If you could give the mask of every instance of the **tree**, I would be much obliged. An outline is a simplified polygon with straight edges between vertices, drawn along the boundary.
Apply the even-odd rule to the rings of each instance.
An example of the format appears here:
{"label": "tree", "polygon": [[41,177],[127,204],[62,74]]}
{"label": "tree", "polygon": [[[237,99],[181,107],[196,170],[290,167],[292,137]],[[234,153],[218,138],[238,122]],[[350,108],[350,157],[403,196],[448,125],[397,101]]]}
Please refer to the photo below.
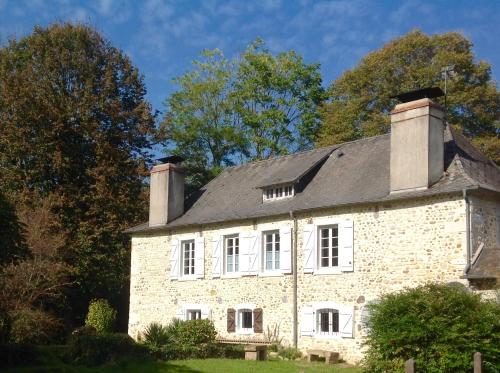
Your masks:
{"label": "tree", "polygon": [[[397,101],[390,96],[415,89],[438,85],[443,87],[442,68],[450,65],[454,66],[455,75],[448,80],[448,93],[447,102],[448,122],[456,126],[489,156],[497,162],[500,162],[500,94],[491,76],[491,67],[487,62],[481,61],[476,62],[472,48],[472,43],[461,34],[453,32],[428,36],[417,29],[384,45],[381,49],[366,55],[354,69],[347,71],[334,81],[329,90],[330,100],[322,109],[322,124],[316,142],[318,147],[385,133],[390,129],[389,113]],[[444,105],[444,99],[440,98],[438,102]]]}
{"label": "tree", "polygon": [[186,162],[189,173],[187,182],[191,191],[203,185],[213,177],[224,167],[234,164],[236,155],[245,149],[244,139],[235,109],[234,95],[232,91],[234,76],[234,63],[226,59],[220,50],[202,52],[201,59],[193,61],[194,69],[173,81],[179,85],[180,89],[172,94],[166,101],[167,111],[162,124],[162,136],[166,140],[167,152],[183,156]]}
{"label": "tree", "polygon": [[126,56],[86,25],[55,24],[47,28],[35,27],[32,34],[19,40],[12,40],[0,50],[0,167],[0,186],[10,200],[17,204],[33,205],[40,198],[51,197],[50,211],[58,218],[54,229],[65,233],[65,244],[60,256],[73,266],[76,284],[71,295],[74,308],[82,321],[89,299],[105,296],[117,303],[121,300],[125,305],[128,291],[128,238],[121,231],[145,218],[147,205],[140,199],[145,165],[149,160],[148,152],[154,128],[154,120],[150,106],[144,99],[145,89],[142,77]]}
{"label": "tree", "polygon": [[219,50],[202,52],[202,60],[194,61],[195,69],[176,79],[179,89],[166,100],[167,111],[161,126],[167,152],[181,155],[186,159],[190,176],[188,181],[191,185],[191,190],[201,186],[216,175],[224,167],[239,163],[245,160],[263,159],[311,147],[319,122],[318,106],[324,97],[318,64],[307,64],[293,51],[272,55],[265,47],[262,41],[258,40],[249,46],[239,58],[227,60]]}
{"label": "tree", "polygon": [[474,352],[479,351],[484,355],[486,372],[499,372],[494,368],[500,365],[500,305],[492,300],[483,300],[480,294],[474,293],[460,285],[434,284],[430,283],[413,289],[406,289],[401,292],[383,295],[378,302],[368,304],[369,315],[366,321],[368,336],[366,344],[368,348],[365,359],[365,367],[368,372],[400,372],[404,370],[404,362],[412,357],[415,361],[420,372],[466,372],[472,370]]}
{"label": "tree", "polygon": [[248,47],[241,57],[235,87],[237,110],[246,133],[249,150],[250,158],[258,160],[302,150],[311,146],[319,125],[319,118],[318,105],[323,101],[324,92],[321,86],[321,76],[319,72],[319,64],[306,64],[301,57],[295,51],[281,52],[276,57],[272,55],[261,40],[257,40]]}
{"label": "tree", "polygon": [[4,195],[0,192],[0,266],[19,260],[25,257],[29,254],[29,250],[24,238],[24,228],[17,216],[14,206],[6,199]]}

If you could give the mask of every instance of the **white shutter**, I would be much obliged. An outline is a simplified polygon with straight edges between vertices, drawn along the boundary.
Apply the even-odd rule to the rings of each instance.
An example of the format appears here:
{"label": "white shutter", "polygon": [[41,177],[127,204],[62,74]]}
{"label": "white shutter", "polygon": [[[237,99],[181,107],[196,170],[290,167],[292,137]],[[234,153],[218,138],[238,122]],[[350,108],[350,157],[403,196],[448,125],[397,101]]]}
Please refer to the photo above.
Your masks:
{"label": "white shutter", "polygon": [[210,317],[210,307],[208,306],[202,306],[201,309],[201,319],[209,319]]}
{"label": "white shutter", "polygon": [[240,233],[239,236],[239,268],[238,272],[242,274],[248,274],[250,262],[249,247],[250,238],[248,233]]}
{"label": "white shutter", "polygon": [[339,325],[340,333],[342,338],[353,338],[353,308],[351,307],[342,307],[339,311]]}
{"label": "white shutter", "polygon": [[341,271],[348,272],[353,270],[353,221],[346,221],[341,223],[340,238],[341,243],[339,263]]}
{"label": "white shutter", "polygon": [[292,240],[291,233],[292,231],[290,227],[280,229],[280,270],[284,273],[292,273]]}
{"label": "white shutter", "polygon": [[170,246],[170,278],[173,279],[177,279],[179,276],[180,271],[179,268],[180,256],[179,245],[179,241],[176,239],[171,239]]}
{"label": "white shutter", "polygon": [[304,266],[304,273],[310,273],[314,272],[315,250],[316,252],[315,243],[316,229],[315,225],[311,224],[305,224],[303,230],[303,244]]}
{"label": "white shutter", "polygon": [[195,239],[195,264],[194,273],[197,279],[198,278],[203,278],[204,276],[204,254],[205,250],[204,243],[204,239],[203,237],[199,237]]}
{"label": "white shutter", "polygon": [[222,236],[218,236],[213,239],[212,244],[212,276],[213,278],[217,278],[221,276],[222,262],[222,254],[223,238]]}
{"label": "white shutter", "polygon": [[304,307],[303,309],[302,307],[301,328],[301,335],[306,336],[313,336],[314,334],[314,309],[311,307]]}
{"label": "white shutter", "polygon": [[248,274],[258,274],[259,270],[259,262],[260,264],[259,257],[260,259],[259,250],[259,236],[260,238],[259,232],[255,231],[251,231],[248,236],[248,249],[249,261]]}
{"label": "white shutter", "polygon": [[176,318],[184,321],[185,319],[186,321],[186,312],[185,310],[181,308],[176,311]]}

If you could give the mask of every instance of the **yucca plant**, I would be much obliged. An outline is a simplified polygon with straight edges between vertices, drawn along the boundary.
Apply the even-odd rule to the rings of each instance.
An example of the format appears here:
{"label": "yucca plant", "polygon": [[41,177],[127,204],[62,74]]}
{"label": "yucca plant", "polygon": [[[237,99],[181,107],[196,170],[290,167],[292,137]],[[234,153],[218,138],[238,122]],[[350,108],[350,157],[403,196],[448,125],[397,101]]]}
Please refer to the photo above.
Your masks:
{"label": "yucca plant", "polygon": [[170,335],[169,331],[167,327],[155,322],[148,324],[143,334],[143,338],[145,343],[153,347],[160,347],[165,345],[169,343],[170,339]]}

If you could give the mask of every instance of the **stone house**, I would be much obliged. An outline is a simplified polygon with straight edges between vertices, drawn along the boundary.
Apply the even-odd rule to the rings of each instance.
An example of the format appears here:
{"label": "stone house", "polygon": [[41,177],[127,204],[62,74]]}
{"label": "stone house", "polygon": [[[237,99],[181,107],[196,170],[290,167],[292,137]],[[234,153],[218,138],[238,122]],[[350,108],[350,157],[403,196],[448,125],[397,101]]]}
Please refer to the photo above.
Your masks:
{"label": "stone house", "polygon": [[362,357],[362,343],[367,331],[363,327],[366,305],[385,293],[434,281],[447,283],[456,282],[479,289],[493,288],[500,274],[500,169],[477,150],[460,134],[445,123],[443,109],[431,100],[416,94],[395,107],[391,114],[392,133],[228,168],[185,202],[183,168],[173,156],[151,170],[150,221],[127,231],[132,237],[129,334],[136,339],[150,322],[168,323],[174,318],[188,319],[207,318],[212,320],[221,338],[245,341],[264,340],[267,330],[278,327],[284,343],[301,349],[318,348],[336,351],[347,362],[358,362]]}

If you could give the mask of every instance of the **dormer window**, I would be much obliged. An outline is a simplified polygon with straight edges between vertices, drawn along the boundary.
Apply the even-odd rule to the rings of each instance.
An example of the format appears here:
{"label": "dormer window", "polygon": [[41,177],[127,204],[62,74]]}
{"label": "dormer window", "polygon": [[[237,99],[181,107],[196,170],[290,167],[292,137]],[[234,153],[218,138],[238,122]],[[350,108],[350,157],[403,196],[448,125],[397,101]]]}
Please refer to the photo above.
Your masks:
{"label": "dormer window", "polygon": [[294,186],[292,185],[283,185],[281,186],[274,187],[270,188],[267,188],[263,190],[263,200],[266,201],[279,200],[281,199],[293,197],[294,193]]}

